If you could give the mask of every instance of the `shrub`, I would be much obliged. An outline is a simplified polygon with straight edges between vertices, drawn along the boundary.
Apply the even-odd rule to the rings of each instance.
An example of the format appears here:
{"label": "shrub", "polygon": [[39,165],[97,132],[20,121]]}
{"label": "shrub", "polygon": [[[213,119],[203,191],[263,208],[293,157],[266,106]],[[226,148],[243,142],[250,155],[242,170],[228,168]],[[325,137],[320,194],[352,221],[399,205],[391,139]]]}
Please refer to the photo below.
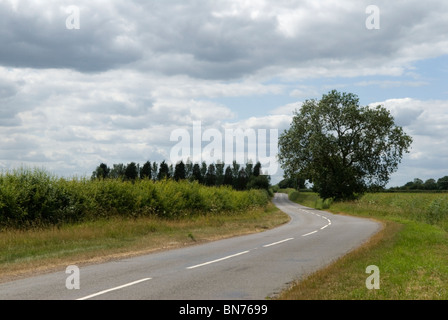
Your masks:
{"label": "shrub", "polygon": [[291,201],[295,201],[299,198],[300,194],[298,191],[294,190],[295,191],[289,192],[289,198]]}
{"label": "shrub", "polygon": [[125,216],[156,215],[168,218],[199,214],[237,212],[257,206],[266,206],[269,200],[268,191],[255,189],[244,191],[237,191],[228,186],[214,187],[207,187],[195,181],[191,182],[186,180],[175,181],[171,180],[154,181],[147,179],[132,181],[123,181],[119,179],[73,179],[69,180],[55,177],[42,170],[21,169],[16,171],[0,174],[0,227],[25,228],[39,226],[55,225],[115,216]]}

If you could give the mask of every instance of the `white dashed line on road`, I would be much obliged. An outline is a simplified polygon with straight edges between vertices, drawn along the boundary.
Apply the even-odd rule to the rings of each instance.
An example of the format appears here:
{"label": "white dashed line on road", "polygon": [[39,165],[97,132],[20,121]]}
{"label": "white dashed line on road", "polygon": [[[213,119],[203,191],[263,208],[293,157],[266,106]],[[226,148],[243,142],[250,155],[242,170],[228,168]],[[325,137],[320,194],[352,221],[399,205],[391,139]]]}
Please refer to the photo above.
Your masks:
{"label": "white dashed line on road", "polygon": [[146,278],[139,280],[129,283],[119,286],[92,294],[78,299],[76,300],[86,300],[91,298],[97,296],[113,291],[117,290],[134,285],[142,282],[150,280],[152,278]]}
{"label": "white dashed line on road", "polygon": [[245,254],[250,252],[249,249],[248,251],[244,251],[236,254],[230,255],[225,257],[210,261],[200,264],[188,267],[185,269],[192,269],[196,268],[210,264],[221,261],[234,257]]}
{"label": "white dashed line on road", "polygon": [[319,231],[318,230],[314,230],[316,231],[313,231],[309,233],[302,235],[302,237],[304,237],[315,233]]}
{"label": "white dashed line on road", "polygon": [[289,238],[287,239],[286,239],[272,243],[271,244],[263,245],[264,248],[272,246],[285,242],[295,239],[293,238]]}

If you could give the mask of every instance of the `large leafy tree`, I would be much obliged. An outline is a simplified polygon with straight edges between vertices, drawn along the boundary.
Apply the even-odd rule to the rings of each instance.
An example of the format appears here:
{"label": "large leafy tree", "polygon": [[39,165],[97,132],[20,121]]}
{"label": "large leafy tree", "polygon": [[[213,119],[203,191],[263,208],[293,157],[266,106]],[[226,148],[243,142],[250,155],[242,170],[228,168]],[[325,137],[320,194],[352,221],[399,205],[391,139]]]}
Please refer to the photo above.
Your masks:
{"label": "large leafy tree", "polygon": [[391,175],[397,168],[404,153],[408,151],[413,139],[405,133],[401,127],[395,125],[394,120],[389,111],[382,106],[373,107],[360,106],[358,97],[351,93],[343,93],[333,90],[319,100],[305,100],[299,111],[295,111],[291,126],[279,138],[279,161],[287,176],[296,176],[309,180],[322,198],[349,199],[361,194],[370,187],[386,185]]}

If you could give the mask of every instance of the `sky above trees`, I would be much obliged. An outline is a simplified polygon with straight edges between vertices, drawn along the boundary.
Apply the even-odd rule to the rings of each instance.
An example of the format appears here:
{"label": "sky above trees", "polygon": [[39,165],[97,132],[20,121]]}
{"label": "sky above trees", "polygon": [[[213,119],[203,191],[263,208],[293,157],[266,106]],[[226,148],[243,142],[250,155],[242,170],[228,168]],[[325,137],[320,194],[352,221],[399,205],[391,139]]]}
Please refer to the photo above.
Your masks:
{"label": "sky above trees", "polygon": [[[169,160],[170,150],[176,142],[170,141],[170,133],[177,129],[191,130],[193,121],[201,121],[203,129],[223,130],[227,128],[276,129],[280,132],[288,128],[295,110],[307,99],[319,99],[331,89],[357,94],[362,105],[384,105],[414,141],[410,153],[406,155],[388,186],[399,186],[417,177],[423,180],[446,176],[448,172],[448,91],[446,84],[448,68],[448,24],[446,20],[448,1],[375,1],[379,14],[379,29],[369,29],[365,24],[370,15],[365,11],[372,1],[179,1],[55,1],[0,0],[0,159],[0,169],[8,169],[23,165],[44,167],[60,175],[90,175],[99,163],[121,163]],[[74,13],[72,5],[79,10],[79,28],[68,28]],[[278,182],[283,174],[280,170],[271,182]]]}

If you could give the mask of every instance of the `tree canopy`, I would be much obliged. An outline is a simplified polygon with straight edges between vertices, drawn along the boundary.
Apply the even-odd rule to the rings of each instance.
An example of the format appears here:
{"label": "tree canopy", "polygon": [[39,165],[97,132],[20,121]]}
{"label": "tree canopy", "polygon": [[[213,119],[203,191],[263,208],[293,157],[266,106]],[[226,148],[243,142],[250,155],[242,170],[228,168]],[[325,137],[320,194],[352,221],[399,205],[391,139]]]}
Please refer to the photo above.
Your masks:
{"label": "tree canopy", "polygon": [[343,93],[333,90],[318,100],[305,100],[299,111],[295,110],[291,126],[279,138],[279,161],[287,177],[298,177],[309,180],[322,198],[346,199],[353,198],[374,186],[382,187],[386,185],[391,175],[397,168],[404,153],[408,151],[413,139],[405,133],[401,127],[395,125],[394,120],[389,111],[381,105],[374,107],[360,106],[358,97],[351,93]]}

